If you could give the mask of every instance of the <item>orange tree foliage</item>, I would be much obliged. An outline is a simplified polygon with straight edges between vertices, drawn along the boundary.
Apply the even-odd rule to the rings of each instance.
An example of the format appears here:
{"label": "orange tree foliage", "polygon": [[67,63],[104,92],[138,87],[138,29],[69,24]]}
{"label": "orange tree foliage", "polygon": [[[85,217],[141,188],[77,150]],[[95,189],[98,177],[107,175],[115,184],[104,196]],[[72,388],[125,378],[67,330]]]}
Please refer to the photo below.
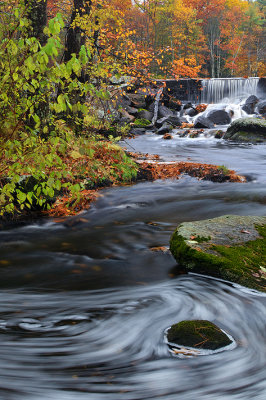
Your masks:
{"label": "orange tree foliage", "polygon": [[[178,76],[192,77],[199,76],[261,76],[265,74],[265,46],[264,42],[265,20],[265,0],[250,1],[246,0],[100,0],[93,0],[93,10],[89,18],[76,21],[82,24],[82,28],[87,39],[87,46],[92,55],[93,63],[92,70],[102,68],[101,73],[106,77],[115,73],[130,75],[139,75],[163,77]],[[48,0],[47,5],[48,18],[53,16],[60,11],[69,23],[74,0]],[[11,9],[12,4],[19,0],[1,1]],[[103,69],[101,63],[106,64]],[[95,40],[97,35],[97,47]]]}

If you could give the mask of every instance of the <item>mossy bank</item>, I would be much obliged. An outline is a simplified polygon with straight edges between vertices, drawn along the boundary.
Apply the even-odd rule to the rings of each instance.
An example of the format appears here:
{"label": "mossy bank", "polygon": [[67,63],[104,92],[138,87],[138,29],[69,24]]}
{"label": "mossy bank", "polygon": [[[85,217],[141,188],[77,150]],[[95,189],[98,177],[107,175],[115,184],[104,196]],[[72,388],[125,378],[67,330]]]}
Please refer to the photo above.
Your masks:
{"label": "mossy bank", "polygon": [[170,242],[170,250],[180,266],[189,271],[217,277],[234,282],[238,283],[244,286],[266,292],[266,217],[244,216],[238,216],[228,215],[220,217],[201,221],[189,222],[181,224],[176,230],[173,235]]}

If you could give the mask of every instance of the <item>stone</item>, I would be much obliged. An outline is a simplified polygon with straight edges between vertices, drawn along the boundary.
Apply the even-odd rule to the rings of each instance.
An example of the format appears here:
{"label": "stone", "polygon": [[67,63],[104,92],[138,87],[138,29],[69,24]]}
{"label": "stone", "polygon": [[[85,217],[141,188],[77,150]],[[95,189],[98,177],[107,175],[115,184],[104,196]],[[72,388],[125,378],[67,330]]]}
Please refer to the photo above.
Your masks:
{"label": "stone", "polygon": [[147,110],[153,113],[154,115],[155,106],[155,102],[153,102],[147,106]]}
{"label": "stone", "polygon": [[197,117],[194,123],[194,128],[203,128],[210,129],[214,128],[214,123],[209,119],[201,115],[198,117]]}
{"label": "stone", "polygon": [[133,122],[135,119],[135,117],[129,114],[126,110],[122,109],[120,110],[119,110],[121,117],[122,121],[128,123]]}
{"label": "stone", "polygon": [[182,102],[180,100],[172,98],[170,98],[168,103],[168,107],[173,110],[178,111],[180,111],[182,107]]}
{"label": "stone", "polygon": [[168,133],[165,133],[163,137],[163,139],[167,140],[171,140],[172,139],[172,135]]}
{"label": "stone", "polygon": [[198,114],[197,110],[196,110],[193,108],[189,108],[185,110],[185,114],[191,117],[193,117],[197,115]]}
{"label": "stone", "polygon": [[166,123],[164,123],[161,128],[160,127],[156,133],[159,135],[164,135],[165,133],[169,133],[172,129],[173,128],[170,124]]}
{"label": "stone", "polygon": [[261,142],[266,141],[266,121],[263,119],[249,117],[247,118],[241,118],[232,122],[228,128],[223,138],[239,142],[244,142],[257,143]]}
{"label": "stone", "polygon": [[138,112],[138,118],[143,119],[145,119],[151,122],[153,118],[153,113],[144,109],[143,109],[139,111]]}
{"label": "stone", "polygon": [[193,106],[191,102],[186,102],[188,103],[184,104],[183,109],[185,110],[191,108],[193,108]]}
{"label": "stone", "polygon": [[248,97],[242,109],[244,111],[248,114],[253,114],[255,113],[255,109],[256,105],[257,104],[259,100],[255,95],[252,95]]}
{"label": "stone", "polygon": [[188,271],[216,277],[235,282],[244,286],[266,292],[266,216],[245,216],[227,215],[220,217],[206,220],[190,222],[185,222],[178,226],[171,239],[170,244],[170,250],[178,263],[179,267]]}
{"label": "stone", "polygon": [[228,113],[224,110],[209,110],[207,114],[207,118],[211,121],[216,125],[226,125],[230,124],[231,120],[231,118]]}
{"label": "stone", "polygon": [[146,105],[146,97],[145,95],[140,93],[141,94],[135,93],[128,93],[127,96],[130,99],[131,103],[130,105],[137,109],[141,108],[145,109]]}
{"label": "stone", "polygon": [[260,101],[257,106],[258,108],[258,112],[263,115],[265,115],[266,113],[266,100],[262,100],[264,101]]}
{"label": "stone", "polygon": [[168,108],[166,106],[160,105],[159,104],[158,110],[158,114],[159,118],[167,117],[172,116],[174,115],[172,111]]}
{"label": "stone", "polygon": [[178,127],[182,125],[182,123],[179,117],[173,116],[168,116],[170,117],[165,117],[160,119],[156,121],[155,125],[159,128],[165,123],[169,123],[171,125],[175,127]]}
{"label": "stone", "polygon": [[142,135],[146,133],[146,129],[144,128],[132,128],[130,131],[131,135],[135,136],[136,135]]}
{"label": "stone", "polygon": [[126,106],[124,107],[127,112],[131,115],[136,116],[138,113],[138,109],[135,108],[128,105],[129,106]]}
{"label": "stone", "polygon": [[232,340],[218,327],[214,324],[206,320],[188,320],[186,321],[182,321],[178,323],[171,326],[167,333],[167,338],[168,342],[175,344],[179,346],[186,346],[197,349],[201,349],[216,350],[223,348],[231,344]]}
{"label": "stone", "polygon": [[219,130],[214,133],[214,137],[217,139],[221,139],[224,135],[224,131],[220,130]]}

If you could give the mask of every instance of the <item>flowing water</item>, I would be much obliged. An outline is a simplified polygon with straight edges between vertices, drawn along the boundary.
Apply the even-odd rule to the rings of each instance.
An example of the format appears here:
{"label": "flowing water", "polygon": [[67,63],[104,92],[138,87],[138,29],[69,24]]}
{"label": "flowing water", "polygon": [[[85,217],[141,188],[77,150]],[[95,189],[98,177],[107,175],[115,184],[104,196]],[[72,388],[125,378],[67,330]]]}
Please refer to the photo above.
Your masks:
{"label": "flowing water", "polygon": [[259,81],[259,78],[255,77],[253,78],[215,78],[202,80],[202,86],[201,101],[208,104],[213,103],[218,103],[225,99],[232,99],[235,101],[236,97],[241,99],[246,98],[250,95],[256,95]]}
{"label": "flowing water", "polygon": [[[126,142],[126,146],[132,150],[160,154],[164,160],[184,160],[214,162],[234,169],[248,177],[248,183],[216,183],[201,181],[185,176],[178,181],[172,180],[139,183],[133,186],[110,188],[102,191],[102,197],[86,212],[74,218],[59,222],[44,220],[26,225],[6,228],[0,232],[0,263],[1,275],[0,290],[0,400],[151,400],[155,399],[166,400],[235,400],[266,399],[266,298],[263,294],[221,281],[193,274],[180,274],[175,261],[167,250],[153,251],[158,246],[168,247],[171,233],[180,222],[216,217],[225,214],[254,215],[266,215],[266,145],[234,145],[209,137],[195,139],[181,138],[176,135],[171,142],[153,134],[148,134]],[[170,354],[164,338],[165,331],[171,324],[186,319],[208,319],[234,337],[236,345],[233,349],[208,356],[179,359]]]}

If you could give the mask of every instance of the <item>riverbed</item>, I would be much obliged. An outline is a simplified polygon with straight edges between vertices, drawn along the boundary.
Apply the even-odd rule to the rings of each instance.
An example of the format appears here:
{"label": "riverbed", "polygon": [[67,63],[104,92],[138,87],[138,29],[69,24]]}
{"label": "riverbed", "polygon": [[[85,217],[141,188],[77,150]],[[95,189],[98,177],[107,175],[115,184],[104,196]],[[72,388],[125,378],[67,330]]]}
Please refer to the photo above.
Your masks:
{"label": "riverbed", "polygon": [[[150,133],[121,143],[131,151],[158,154],[165,161],[187,161],[213,163],[226,166],[247,177],[247,183],[216,183],[198,180],[184,175],[178,180],[142,182],[132,186],[108,188],[101,191],[101,196],[88,211],[69,219],[58,221],[45,219],[21,226],[13,226],[0,231],[0,265],[1,271],[0,294],[0,399],[7,400],[153,400],[191,400],[197,398],[203,400],[236,400],[265,399],[266,393],[266,295],[230,283],[186,273],[179,269],[168,250],[170,236],[180,222],[216,217],[226,214],[251,215],[266,215],[266,145],[232,144],[208,135],[193,139],[175,136],[167,142],[160,136]],[[236,342],[234,349],[213,355],[179,359],[171,354],[165,342],[165,330],[172,324],[185,319],[208,319],[233,336]]]}

